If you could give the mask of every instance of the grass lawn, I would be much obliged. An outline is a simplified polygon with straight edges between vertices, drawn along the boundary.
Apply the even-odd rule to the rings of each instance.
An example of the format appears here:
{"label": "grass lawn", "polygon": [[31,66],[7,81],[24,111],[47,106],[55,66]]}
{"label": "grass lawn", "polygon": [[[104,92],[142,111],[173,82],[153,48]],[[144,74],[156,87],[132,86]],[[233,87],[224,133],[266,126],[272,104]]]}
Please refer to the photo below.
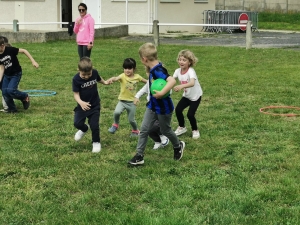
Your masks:
{"label": "grass lawn", "polygon": [[[186,120],[188,131],[179,138],[187,143],[184,155],[181,161],[173,161],[173,150],[171,145],[156,151],[152,150],[153,142],[148,140],[144,166],[135,167],[127,166],[127,162],[135,153],[137,139],[129,138],[131,129],[124,112],[121,118],[120,129],[112,136],[107,130],[113,121],[113,112],[118,100],[119,84],[115,83],[109,86],[98,85],[102,107],[100,121],[102,151],[98,154],[92,154],[91,133],[89,133],[79,142],[74,142],[73,111],[76,104],[72,92],[72,78],[76,73],[78,58],[75,41],[59,41],[54,42],[30,44],[17,43],[13,46],[27,49],[41,66],[36,70],[24,55],[18,56],[24,72],[20,85],[21,90],[35,89],[56,91],[57,95],[50,97],[31,97],[31,107],[24,112],[20,101],[16,101],[19,113],[14,115],[2,113],[0,117],[1,136],[0,141],[0,224],[70,224],[187,225],[210,224],[266,224],[300,224],[300,132],[299,127],[300,117],[271,116],[260,113],[259,109],[270,105],[285,106],[300,106],[299,51],[284,49],[248,49],[233,47],[214,47],[192,46],[188,47],[200,59],[195,68],[204,92],[201,104],[196,115],[202,138],[195,140],[191,139],[191,128]],[[97,70],[104,79],[122,73],[123,58],[134,57],[138,63],[137,72],[146,78],[143,67],[139,60],[138,49],[142,43],[132,42],[116,39],[97,39],[91,57]],[[164,63],[171,75],[178,66],[176,62],[177,53],[187,47],[178,45],[160,45],[158,49],[159,59]],[[147,98],[143,97],[137,109],[136,118],[140,126],[142,120]],[[180,100],[182,93],[173,93],[172,97],[175,105]],[[278,113],[300,113],[296,109],[282,110],[273,110]],[[178,125],[174,114],[172,126],[175,130]]]}

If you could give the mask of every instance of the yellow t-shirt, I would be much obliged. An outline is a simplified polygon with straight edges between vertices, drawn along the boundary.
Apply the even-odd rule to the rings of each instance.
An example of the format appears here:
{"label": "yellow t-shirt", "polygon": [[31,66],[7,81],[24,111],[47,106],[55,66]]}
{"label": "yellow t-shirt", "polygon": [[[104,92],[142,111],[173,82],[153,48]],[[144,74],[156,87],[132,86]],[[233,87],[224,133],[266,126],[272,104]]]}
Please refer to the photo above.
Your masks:
{"label": "yellow t-shirt", "polygon": [[143,78],[138,74],[134,74],[134,76],[133,77],[129,77],[124,74],[126,73],[123,73],[119,75],[119,79],[120,78],[118,81],[120,82],[120,93],[118,99],[121,100],[130,101],[134,101],[135,95],[137,91],[137,85]]}

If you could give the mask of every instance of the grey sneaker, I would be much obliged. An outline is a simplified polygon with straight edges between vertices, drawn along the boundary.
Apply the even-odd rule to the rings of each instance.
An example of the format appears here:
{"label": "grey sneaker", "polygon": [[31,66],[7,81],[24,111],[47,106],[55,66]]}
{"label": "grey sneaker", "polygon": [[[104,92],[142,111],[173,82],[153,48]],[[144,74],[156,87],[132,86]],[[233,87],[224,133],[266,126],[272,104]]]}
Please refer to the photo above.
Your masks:
{"label": "grey sneaker", "polygon": [[138,137],[139,133],[139,130],[132,130],[130,137],[134,137],[132,138]]}
{"label": "grey sneaker", "polygon": [[129,161],[128,160],[128,164],[135,165],[140,165],[144,164],[144,160],[142,159],[145,158],[141,155],[137,154]]}
{"label": "grey sneaker", "polygon": [[180,142],[180,147],[176,148],[174,148],[174,160],[180,160],[182,158],[184,149],[185,147],[185,142],[181,141]]}
{"label": "grey sneaker", "polygon": [[114,125],[112,125],[108,130],[109,132],[113,134],[117,131],[118,127]]}

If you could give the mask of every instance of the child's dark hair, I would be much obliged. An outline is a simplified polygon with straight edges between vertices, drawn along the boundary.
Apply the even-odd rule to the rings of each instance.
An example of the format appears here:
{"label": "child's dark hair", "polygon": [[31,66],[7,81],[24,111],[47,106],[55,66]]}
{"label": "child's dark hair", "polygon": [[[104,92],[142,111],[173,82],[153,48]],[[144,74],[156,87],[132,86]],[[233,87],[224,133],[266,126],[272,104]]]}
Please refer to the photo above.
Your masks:
{"label": "child's dark hair", "polygon": [[0,45],[4,45],[5,44],[5,40],[3,36],[0,36]]}
{"label": "child's dark hair", "polygon": [[85,8],[86,11],[87,9],[87,5],[83,3],[81,3],[78,5],[78,9],[80,5],[81,6]]}
{"label": "child's dark hair", "polygon": [[136,61],[132,58],[126,58],[123,63],[123,68],[126,69],[136,69]]}
{"label": "child's dark hair", "polygon": [[12,46],[8,43],[8,39],[6,37],[2,36],[0,36],[0,45],[4,44],[4,45],[9,47]]}
{"label": "child's dark hair", "polygon": [[88,57],[82,57],[79,62],[78,65],[78,67],[79,71],[84,72],[90,72],[93,68],[91,59]]}

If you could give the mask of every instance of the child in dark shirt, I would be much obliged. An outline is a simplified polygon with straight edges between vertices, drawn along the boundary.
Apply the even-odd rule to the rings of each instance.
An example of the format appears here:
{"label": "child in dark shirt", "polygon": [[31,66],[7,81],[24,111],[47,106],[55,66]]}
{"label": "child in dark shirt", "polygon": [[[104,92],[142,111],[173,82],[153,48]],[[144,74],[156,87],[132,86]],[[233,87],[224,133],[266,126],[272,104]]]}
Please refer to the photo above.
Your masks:
{"label": "child in dark shirt", "polygon": [[[92,62],[90,58],[86,57],[82,57],[78,64],[79,73],[76,74],[73,78],[72,87],[74,95],[74,98],[77,103],[77,105],[74,110],[74,125],[78,130],[75,135],[74,139],[77,141],[81,140],[90,128],[92,132],[92,146],[93,144],[92,152],[97,153],[101,151],[100,134],[99,124],[100,112],[100,97],[97,88],[97,83],[101,83],[106,85],[110,83],[101,78],[97,70],[93,69]],[[87,117],[88,119],[89,127],[85,122]]]}
{"label": "child in dark shirt", "polygon": [[0,39],[0,81],[2,81],[2,93],[6,103],[8,107],[7,112],[9,113],[13,113],[17,112],[16,105],[15,107],[14,99],[18,99],[22,101],[25,110],[29,108],[30,104],[29,95],[26,93],[18,90],[18,85],[22,77],[22,69],[20,65],[17,57],[18,53],[22,53],[26,55],[31,61],[33,66],[37,68],[39,67],[38,63],[34,60],[30,53],[25,49],[18,48],[6,46],[5,41],[2,36]]}

